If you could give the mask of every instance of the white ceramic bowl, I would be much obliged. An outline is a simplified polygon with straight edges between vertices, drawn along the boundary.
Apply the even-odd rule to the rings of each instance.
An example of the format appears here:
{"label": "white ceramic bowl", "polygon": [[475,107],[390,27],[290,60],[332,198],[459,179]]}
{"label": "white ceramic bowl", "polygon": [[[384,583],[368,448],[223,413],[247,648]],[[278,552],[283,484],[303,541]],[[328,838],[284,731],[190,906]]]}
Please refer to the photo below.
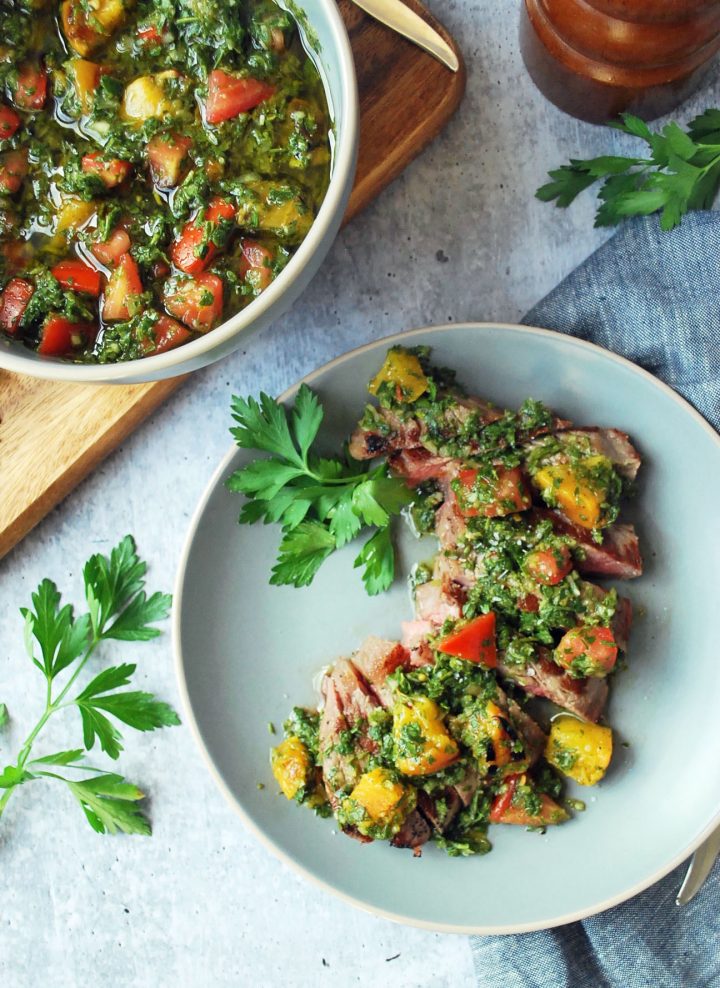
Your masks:
{"label": "white ceramic bowl", "polygon": [[353,184],[357,154],[359,119],[356,75],[349,39],[335,0],[300,0],[296,7],[307,17],[308,33],[313,40],[314,56],[322,77],[333,123],[334,143],[330,183],[324,200],[309,233],[278,278],[250,305],[204,336],[174,350],[139,360],[108,364],[77,364],[39,355],[22,344],[5,338],[0,339],[0,368],[37,377],[67,382],[139,383],[181,375],[216,361],[239,347],[248,333],[264,329],[290,308],[316,273],[337,234]]}

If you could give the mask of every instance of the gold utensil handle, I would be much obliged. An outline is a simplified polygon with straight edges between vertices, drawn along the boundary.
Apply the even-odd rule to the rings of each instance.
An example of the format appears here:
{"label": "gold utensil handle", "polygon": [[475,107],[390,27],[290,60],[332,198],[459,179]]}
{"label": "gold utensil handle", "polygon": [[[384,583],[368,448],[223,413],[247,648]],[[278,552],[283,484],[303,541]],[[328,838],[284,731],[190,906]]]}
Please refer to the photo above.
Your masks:
{"label": "gold utensil handle", "polygon": [[418,15],[399,0],[353,0],[357,5],[371,16],[416,44],[456,73],[460,67],[457,55],[437,31],[428,24]]}

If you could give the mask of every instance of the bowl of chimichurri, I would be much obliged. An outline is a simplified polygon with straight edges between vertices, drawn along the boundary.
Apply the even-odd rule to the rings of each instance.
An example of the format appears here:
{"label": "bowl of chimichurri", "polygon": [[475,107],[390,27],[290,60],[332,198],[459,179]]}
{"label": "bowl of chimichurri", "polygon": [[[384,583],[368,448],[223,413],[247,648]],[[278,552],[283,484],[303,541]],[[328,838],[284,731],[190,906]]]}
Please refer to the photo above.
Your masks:
{"label": "bowl of chimichurri", "polygon": [[208,364],[239,347],[243,333],[264,328],[291,305],[316,272],[338,229],[353,181],[357,142],[357,92],[348,36],[333,0],[304,0],[303,5],[274,0],[24,0],[3,13],[0,43],[0,367],[30,375],[67,380],[131,382],[169,377]]}

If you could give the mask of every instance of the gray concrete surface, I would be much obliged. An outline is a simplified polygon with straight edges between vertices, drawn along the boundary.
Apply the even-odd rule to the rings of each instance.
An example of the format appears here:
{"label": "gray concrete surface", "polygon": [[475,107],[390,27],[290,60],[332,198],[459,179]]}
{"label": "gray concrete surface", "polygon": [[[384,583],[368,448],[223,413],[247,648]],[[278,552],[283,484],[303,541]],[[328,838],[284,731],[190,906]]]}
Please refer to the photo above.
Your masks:
{"label": "gray concrete surface", "polygon": [[[588,193],[567,213],[537,202],[532,195],[548,169],[575,155],[585,156],[624,145],[622,136],[566,118],[543,100],[524,72],[516,44],[516,3],[493,0],[434,0],[434,10],[462,42],[469,67],[468,94],[458,114],[438,140],[369,209],[340,235],[325,265],[293,312],[228,360],[198,374],[0,564],[0,697],[14,715],[10,731],[0,736],[0,761],[16,748],[41,702],[41,679],[24,656],[18,612],[41,577],[52,576],[61,587],[79,594],[81,564],[92,551],[109,548],[124,533],[133,532],[150,567],[151,586],[171,589],[190,513],[228,444],[230,393],[278,392],[314,367],[358,344],[407,327],[472,319],[514,321],[608,235],[592,229],[593,199]],[[48,782],[16,792],[0,825],[0,982],[10,988],[76,988],[276,986],[373,985],[465,988],[475,983],[468,940],[401,927],[352,909],[294,876],[253,839],[216,790],[186,728],[128,737],[121,769],[151,793],[152,839],[96,837],[63,791]],[[118,650],[141,665],[140,684],[177,704],[169,632],[153,645]],[[77,742],[79,724],[62,721],[52,727],[41,750]],[[699,107],[716,104],[717,93],[705,91],[677,114],[683,119]]]}

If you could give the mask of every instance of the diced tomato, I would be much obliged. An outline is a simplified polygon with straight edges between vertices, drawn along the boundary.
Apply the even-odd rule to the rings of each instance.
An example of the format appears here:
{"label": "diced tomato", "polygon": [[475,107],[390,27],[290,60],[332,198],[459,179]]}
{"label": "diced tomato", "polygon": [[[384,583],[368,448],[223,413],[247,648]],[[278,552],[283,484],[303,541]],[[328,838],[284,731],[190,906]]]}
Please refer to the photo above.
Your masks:
{"label": "diced tomato", "polygon": [[0,154],[0,192],[11,194],[18,192],[28,171],[28,153],[26,149],[19,149]]}
{"label": "diced tomato", "polygon": [[495,470],[496,477],[489,479],[480,476],[476,469],[466,469],[459,472],[458,479],[460,489],[458,498],[460,511],[466,517],[473,517],[481,514],[488,517],[501,517],[519,511],[527,510],[531,505],[531,498],[526,489],[521,469],[517,467],[508,469],[500,467]]}
{"label": "diced tomato", "polygon": [[138,26],[137,31],[137,37],[146,47],[159,46],[164,44],[166,40],[164,30],[160,30],[157,26],[153,24]]}
{"label": "diced tomato", "polygon": [[195,278],[173,283],[167,283],[164,298],[164,303],[167,311],[191,328],[199,332],[207,332],[222,317],[223,301],[223,282],[217,275],[206,273]]}
{"label": "diced tomato", "polygon": [[517,825],[529,827],[541,827],[560,823],[568,818],[567,812],[561,807],[546,793],[536,793],[540,803],[540,812],[535,815],[531,814],[525,806],[513,804],[512,800],[494,817],[494,803],[490,816],[490,821],[494,823]]}
{"label": "diced tomato", "polygon": [[250,274],[248,280],[256,290],[263,291],[272,282],[274,275],[271,266],[273,256],[270,250],[253,240],[242,240],[242,253],[239,265],[239,272],[242,278]]}
{"label": "diced tomato", "polygon": [[101,277],[98,271],[90,267],[80,260],[65,260],[57,264],[51,269],[51,273],[64,288],[96,297],[100,295],[101,285]]}
{"label": "diced tomato", "polygon": [[490,823],[499,823],[510,806],[517,786],[518,776],[508,776],[505,780],[503,789],[495,798],[492,804],[489,816]]}
{"label": "diced tomato", "polygon": [[572,561],[569,548],[564,544],[550,549],[537,549],[527,556],[525,567],[528,573],[540,583],[551,586],[559,583],[572,569]]}
{"label": "diced tomato", "polygon": [[20,117],[11,108],[4,104],[0,104],[0,140],[5,140],[11,138],[19,128],[21,123]]}
{"label": "diced tomato", "polygon": [[554,654],[555,661],[576,676],[604,677],[614,668],[618,655],[618,649],[612,629],[604,626],[581,626],[569,630],[563,637],[556,648]]}
{"label": "diced tomato", "polygon": [[192,143],[191,139],[182,135],[170,134],[158,135],[152,137],[147,146],[148,159],[153,180],[160,188],[171,188],[178,184],[182,173],[182,167]]}
{"label": "diced tomato", "polygon": [[523,596],[518,602],[518,608],[523,611],[531,613],[536,613],[539,609],[539,598],[534,594],[529,593]]}
{"label": "diced tomato", "polygon": [[495,633],[495,615],[492,611],[473,619],[441,639],[439,643],[434,646],[437,650],[446,654],[463,658],[469,661],[482,664],[493,669],[497,664]]}
{"label": "diced tomato", "polygon": [[131,169],[131,162],[119,159],[103,159],[102,152],[93,152],[82,157],[82,171],[87,174],[97,175],[108,189],[116,187],[127,177]]}
{"label": "diced tomato", "polygon": [[101,264],[108,266],[115,264],[121,256],[129,251],[131,246],[131,240],[126,230],[121,227],[117,227],[111,234],[109,238],[105,241],[92,244],[90,248],[93,254]]}
{"label": "diced tomato", "polygon": [[29,282],[19,278],[12,278],[0,295],[0,329],[9,334],[13,335],[17,330],[28,303],[34,291],[33,285]]}
{"label": "diced tomato", "polygon": [[132,298],[143,294],[143,287],[138,267],[136,263],[129,253],[125,253],[120,258],[109,279],[103,296],[102,309],[102,318],[107,321],[125,320],[129,319],[134,309]]}
{"label": "diced tomato", "polygon": [[49,356],[63,356],[69,354],[92,341],[97,333],[97,327],[91,323],[74,323],[55,313],[51,313],[47,318],[42,328],[37,353]]}
{"label": "diced tomato", "polygon": [[240,78],[217,69],[210,72],[208,79],[208,93],[206,105],[206,119],[209,124],[217,124],[252,109],[274,94],[275,87],[262,81],[251,78]]}
{"label": "diced tomato", "polygon": [[43,66],[37,63],[23,63],[18,70],[17,81],[12,99],[19,108],[27,110],[38,110],[44,107],[47,96],[47,75]]}
{"label": "diced tomato", "polygon": [[213,239],[223,234],[223,229],[228,232],[227,225],[235,219],[235,208],[231,203],[216,196],[204,210],[200,210],[194,219],[186,223],[180,236],[171,246],[169,251],[170,257],[175,266],[185,273],[194,275],[200,273],[210,264],[218,249]]}
{"label": "diced tomato", "polygon": [[193,337],[191,331],[174,319],[168,316],[162,315],[158,319],[153,328],[155,339],[154,345],[149,339],[143,343],[147,355],[163,353],[183,344]]}

